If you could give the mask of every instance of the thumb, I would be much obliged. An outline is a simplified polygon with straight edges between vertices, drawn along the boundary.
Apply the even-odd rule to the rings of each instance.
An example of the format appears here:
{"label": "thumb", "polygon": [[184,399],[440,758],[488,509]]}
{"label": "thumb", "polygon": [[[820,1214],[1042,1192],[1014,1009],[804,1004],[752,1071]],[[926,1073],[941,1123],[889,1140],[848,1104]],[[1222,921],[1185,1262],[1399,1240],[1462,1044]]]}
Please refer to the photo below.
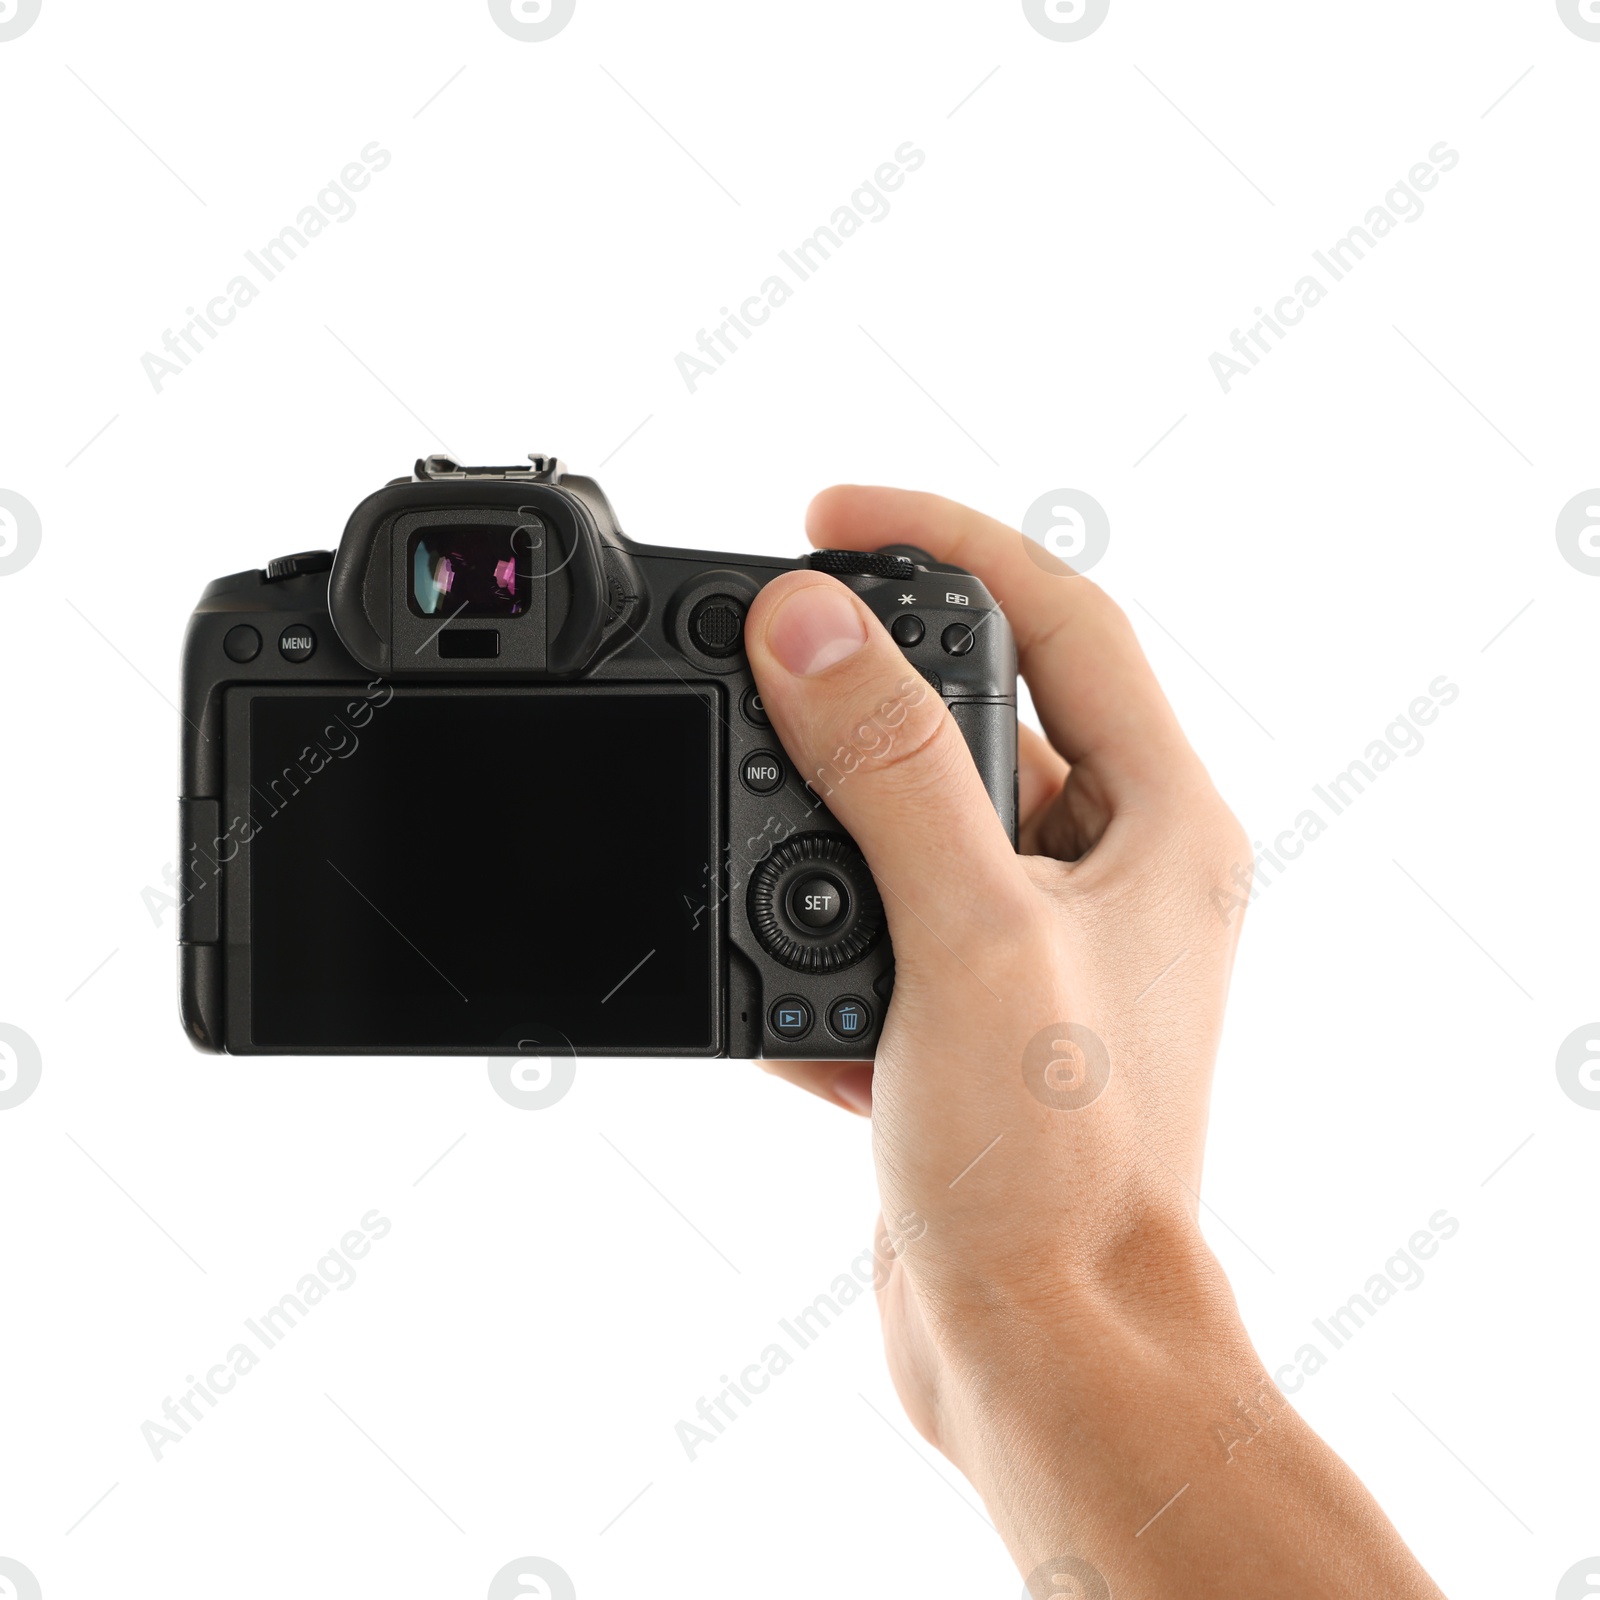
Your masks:
{"label": "thumb", "polygon": [[1034,896],[964,740],[940,696],[907,661],[880,622],[854,593],[834,578],[814,572],[793,572],[768,584],[751,607],[745,630],[746,651],[767,712],[800,774],[860,847],[882,896],[899,965],[929,957],[938,966],[956,952],[963,965],[992,943],[985,934],[1013,934],[1022,902]]}

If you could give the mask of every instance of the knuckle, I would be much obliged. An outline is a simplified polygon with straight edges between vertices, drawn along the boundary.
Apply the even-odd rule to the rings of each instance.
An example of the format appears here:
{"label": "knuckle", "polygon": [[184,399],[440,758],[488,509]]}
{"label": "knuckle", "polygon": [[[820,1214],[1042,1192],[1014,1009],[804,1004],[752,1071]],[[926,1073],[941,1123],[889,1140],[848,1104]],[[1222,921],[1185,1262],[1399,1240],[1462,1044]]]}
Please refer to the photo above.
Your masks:
{"label": "knuckle", "polygon": [[1019,874],[1008,890],[997,896],[995,915],[1008,951],[1014,956],[1050,974],[1061,966],[1057,945],[1062,933],[1061,923],[1049,901],[1037,891],[1024,875]]}
{"label": "knuckle", "polygon": [[1226,804],[1219,798],[1216,802],[1215,811],[1209,822],[1209,830],[1213,837],[1214,847],[1220,855],[1231,861],[1249,862],[1253,854],[1253,848],[1248,834],[1240,821]]}
{"label": "knuckle", "polygon": [[1226,926],[1234,926],[1252,896],[1255,861],[1254,848],[1244,827],[1219,797],[1213,796],[1211,804],[1196,815],[1189,853],[1195,883]]}
{"label": "knuckle", "polygon": [[1119,633],[1129,639],[1135,639],[1136,633],[1132,621],[1123,607],[1105,588],[1087,576],[1079,575],[1077,579],[1080,604],[1097,615],[1108,630]]}
{"label": "knuckle", "polygon": [[1198,864],[1248,859],[1252,853],[1248,835],[1241,823],[1207,779],[1200,773],[1197,781],[1185,784],[1172,795],[1167,814],[1183,854]]}
{"label": "knuckle", "polygon": [[1081,579],[1085,587],[1083,593],[1089,597],[1089,603],[1098,608],[1105,616],[1107,620],[1131,630],[1132,624],[1125,610],[1102,585],[1090,578],[1085,577]]}
{"label": "knuckle", "polygon": [[1197,865],[1208,874],[1231,873],[1236,866],[1249,871],[1254,853],[1248,836],[1242,826],[1225,805],[1218,801],[1215,806],[1195,819],[1191,839],[1191,854]]}
{"label": "knuckle", "polygon": [[1049,896],[1041,892],[1025,871],[1004,874],[985,887],[982,905],[969,908],[963,923],[976,934],[996,972],[1003,975],[1007,989],[1030,993],[1051,984],[1067,962],[1067,949],[1072,943],[1070,928]]}
{"label": "knuckle", "polygon": [[813,786],[825,799],[832,788],[857,777],[889,781],[909,794],[949,778],[962,760],[971,760],[958,728],[931,687],[920,676],[900,681],[889,694],[877,688],[856,696],[831,725],[831,734],[823,740]]}
{"label": "knuckle", "polygon": [[899,957],[896,1000],[949,1019],[952,989],[977,1001],[983,992],[968,990],[969,980],[976,978],[994,997],[1041,993],[1055,984],[1067,961],[1061,920],[1046,899],[1021,871],[999,873],[981,885],[951,885],[935,913],[910,919],[903,929],[895,927],[896,952]]}

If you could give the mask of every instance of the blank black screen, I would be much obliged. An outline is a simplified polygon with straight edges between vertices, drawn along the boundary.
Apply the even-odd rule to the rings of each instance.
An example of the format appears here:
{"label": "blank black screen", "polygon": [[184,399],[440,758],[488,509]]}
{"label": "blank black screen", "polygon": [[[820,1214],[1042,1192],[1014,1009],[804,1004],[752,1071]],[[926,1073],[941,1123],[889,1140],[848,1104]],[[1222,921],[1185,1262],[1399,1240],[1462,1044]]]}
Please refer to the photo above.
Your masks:
{"label": "blank black screen", "polygon": [[477,1050],[563,1035],[578,1050],[696,1051],[712,1045],[712,941],[704,912],[706,864],[715,860],[711,704],[697,692],[590,689],[484,692],[399,690],[354,727],[351,691],[254,697],[250,712],[251,1035],[257,1047]]}

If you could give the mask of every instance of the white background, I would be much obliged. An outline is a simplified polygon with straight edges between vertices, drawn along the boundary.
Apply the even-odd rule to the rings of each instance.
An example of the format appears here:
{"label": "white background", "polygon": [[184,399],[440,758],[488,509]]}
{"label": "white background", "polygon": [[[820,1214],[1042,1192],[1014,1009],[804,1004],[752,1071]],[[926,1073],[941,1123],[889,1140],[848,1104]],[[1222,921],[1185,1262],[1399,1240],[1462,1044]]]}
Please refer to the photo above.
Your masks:
{"label": "white background", "polygon": [[[1113,530],[1095,576],[1126,604],[1192,738],[1254,839],[1270,840],[1442,673],[1460,697],[1251,909],[1216,1084],[1204,1217],[1268,1367],[1284,1362],[1441,1207],[1461,1230],[1297,1396],[1453,1597],[1549,1596],[1571,1564],[1600,1552],[1593,1369],[1599,1118],[1559,1088],[1558,1045],[1596,1015],[1593,639],[1600,582],[1561,558],[1557,513],[1596,481],[1594,123],[1600,48],[1565,26],[1555,4],[1131,4],[1079,43],[1046,40],[1015,4],[656,5],[585,0],[558,38],[517,43],[477,4],[45,4],[36,25],[0,48],[0,148],[5,151],[0,483],[38,508],[40,553],[0,582],[5,749],[0,1018],[38,1043],[41,1086],[0,1122],[0,1550],[61,1596],[477,1595],[518,1555],[558,1561],[581,1594],[1017,1594],[1020,1584],[970,1488],[911,1433],[886,1378],[874,1307],[862,1300],[692,1464],[673,1431],[868,1243],[875,1205],[865,1126],[740,1064],[586,1063],[558,1106],[519,1112],[493,1094],[482,1061],[212,1059],[191,1052],[176,1024],[173,925],[146,907],[173,855],[178,645],[204,582],[287,551],[333,544],[354,502],[434,449],[494,461],[545,448],[602,477],[631,535],[649,541],[790,554],[811,492],[838,479],[931,487],[1015,522],[1054,487],[1095,495]],[[158,1465],[139,1430],[374,1206],[393,1221],[352,1288],[327,1300]],[[908,139],[927,162],[726,366],[691,395],[673,362]],[[1225,396],[1207,362],[1443,140],[1460,163],[1286,341]],[[312,246],[157,394],[140,362],[375,139],[394,159]]]}

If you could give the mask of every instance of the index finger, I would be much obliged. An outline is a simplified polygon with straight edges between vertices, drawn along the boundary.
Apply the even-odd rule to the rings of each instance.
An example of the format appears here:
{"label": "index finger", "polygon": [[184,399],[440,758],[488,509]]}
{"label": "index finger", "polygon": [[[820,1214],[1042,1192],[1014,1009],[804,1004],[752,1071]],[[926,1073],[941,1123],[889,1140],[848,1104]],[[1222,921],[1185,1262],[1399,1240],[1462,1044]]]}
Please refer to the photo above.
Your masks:
{"label": "index finger", "polygon": [[868,550],[899,542],[920,547],[941,562],[959,566],[979,576],[999,603],[1015,634],[1022,671],[1050,741],[1074,765],[1089,765],[1105,783],[1111,802],[1164,790],[1204,773],[1147,661],[1127,617],[1105,592],[1017,531],[994,519],[938,495],[887,488],[847,485],[826,489],[812,501],[807,514],[807,535],[817,547]]}

